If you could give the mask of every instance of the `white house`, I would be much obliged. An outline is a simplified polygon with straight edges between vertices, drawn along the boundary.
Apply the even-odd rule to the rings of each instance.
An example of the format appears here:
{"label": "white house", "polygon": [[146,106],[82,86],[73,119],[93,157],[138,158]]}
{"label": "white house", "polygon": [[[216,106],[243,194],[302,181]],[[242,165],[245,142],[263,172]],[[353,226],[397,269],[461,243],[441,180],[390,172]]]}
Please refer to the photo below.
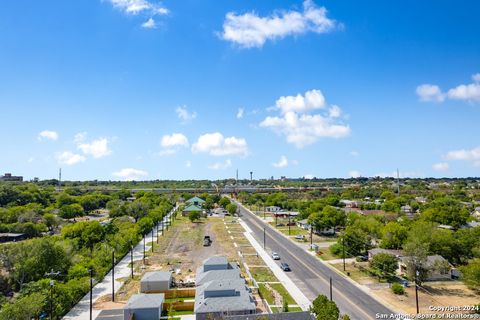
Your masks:
{"label": "white house", "polygon": [[[423,267],[429,271],[426,278],[427,281],[436,281],[440,280],[451,279],[453,275],[453,267],[446,259],[439,255],[433,255],[428,257]],[[407,275],[411,274],[410,270],[411,266],[410,262],[412,257],[405,256],[403,257],[399,257],[398,267],[397,271],[399,275]]]}
{"label": "white house", "polygon": [[280,207],[276,206],[269,206],[265,208],[266,213],[267,212],[269,212],[273,213],[278,212],[282,210]]}

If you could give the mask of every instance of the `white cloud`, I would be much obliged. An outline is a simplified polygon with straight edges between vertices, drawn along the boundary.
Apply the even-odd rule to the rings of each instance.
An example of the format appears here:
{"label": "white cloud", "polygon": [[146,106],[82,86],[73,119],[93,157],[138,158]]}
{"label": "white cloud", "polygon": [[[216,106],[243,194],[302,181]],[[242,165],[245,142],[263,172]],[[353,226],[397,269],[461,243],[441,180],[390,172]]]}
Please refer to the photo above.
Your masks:
{"label": "white cloud", "polygon": [[193,163],[189,160],[188,159],[185,163],[185,167],[190,168],[191,168],[192,164]]}
{"label": "white cloud", "polygon": [[179,106],[181,107],[177,107],[175,111],[176,111],[178,118],[181,120],[182,124],[186,124],[190,122],[196,118],[197,116],[196,112],[189,112],[186,106]]}
{"label": "white cloud", "polygon": [[228,168],[231,167],[232,163],[230,159],[228,159],[224,162],[217,162],[212,164],[208,166],[209,169],[216,170],[223,170]]}
{"label": "white cloud", "polygon": [[315,178],[313,174],[306,174],[305,176],[304,174],[304,179],[306,179],[310,180]]}
{"label": "white cloud", "polygon": [[360,172],[356,170],[353,170],[349,172],[349,177],[352,178],[357,178],[361,177],[361,173]]}
{"label": "white cloud", "polygon": [[476,166],[480,166],[480,147],[477,147],[469,150],[467,149],[463,149],[450,151],[443,157],[447,160],[451,160],[464,161],[471,162]]}
{"label": "white cloud", "polygon": [[236,117],[238,119],[242,119],[244,115],[244,110],[243,108],[239,108],[237,112]]}
{"label": "white cloud", "polygon": [[359,156],[359,152],[354,150],[350,152],[350,155],[354,157],[358,157]]}
{"label": "white cloud", "polygon": [[472,83],[466,84],[461,84],[453,88],[449,89],[446,93],[442,93],[441,89],[436,85],[428,84],[424,84],[417,87],[416,91],[421,101],[428,101],[443,102],[447,98],[454,100],[461,100],[475,102],[480,102],[480,73],[475,73],[477,74],[472,75]]}
{"label": "white cloud", "polygon": [[[311,90],[304,93],[304,95],[298,94],[295,96],[283,96],[279,98],[276,102],[276,107],[280,110],[282,114],[286,114],[288,112],[305,112],[316,109],[325,108],[325,98],[320,90]],[[340,110],[337,106],[336,108]]]}
{"label": "white cloud", "polygon": [[59,135],[58,134],[56,131],[44,130],[45,131],[41,131],[38,135],[38,140],[50,140],[54,141],[58,140]]}
{"label": "white cloud", "polygon": [[329,110],[329,117],[333,118],[337,118],[341,116],[342,112],[340,108],[336,105],[332,105],[330,109]]}
{"label": "white cloud", "polygon": [[77,154],[75,154],[69,151],[66,151],[56,156],[59,163],[59,164],[72,165],[82,162],[83,162],[87,159],[83,155]]}
{"label": "white cloud", "polygon": [[136,15],[140,13],[150,15],[164,15],[169,13],[168,9],[160,5],[160,4],[145,0],[106,0],[109,2],[116,8],[124,12],[124,13]]}
{"label": "white cloud", "polygon": [[176,154],[177,150],[175,149],[164,149],[159,152],[160,157],[161,156],[170,156]]}
{"label": "white cloud", "polygon": [[283,168],[288,166],[288,160],[286,156],[282,155],[279,160],[278,162],[272,164],[274,167],[279,168]]}
{"label": "white cloud", "polygon": [[246,156],[248,153],[248,146],[246,140],[243,138],[238,138],[233,136],[225,138],[221,133],[217,132],[213,133],[208,133],[200,136],[197,140],[192,146],[192,153],[207,153],[214,156],[237,155],[242,156]]}
{"label": "white cloud", "polygon": [[442,163],[436,163],[432,165],[432,168],[437,171],[445,171],[449,169],[449,164],[445,162],[440,162]]}
{"label": "white cloud", "polygon": [[276,12],[269,16],[262,17],[253,12],[252,13],[238,14],[231,12],[227,13],[225,19],[223,26],[223,31],[220,35],[222,39],[232,42],[242,48],[262,47],[267,40],[281,39],[287,36],[303,34],[309,32],[320,33],[326,33],[335,29],[338,25],[337,21],[327,18],[327,11],[325,7],[317,7],[314,2],[310,0],[303,1],[303,11],[286,11]]}
{"label": "white cloud", "polygon": [[124,168],[112,174],[112,175],[126,181],[140,180],[148,176],[148,172],[142,170],[131,168]]}
{"label": "white cloud", "polygon": [[140,25],[144,28],[149,29],[155,29],[156,27],[156,23],[154,19],[153,18],[149,18],[148,20],[141,24],[143,25]]}
{"label": "white cloud", "polygon": [[188,147],[189,143],[187,138],[184,134],[180,133],[174,133],[170,135],[164,135],[161,140],[161,146],[166,148],[179,146],[182,147]]}
{"label": "white cloud", "polygon": [[95,158],[99,158],[107,156],[111,154],[111,151],[108,146],[109,142],[110,141],[106,138],[101,138],[94,140],[89,143],[82,143],[78,144],[77,148],[81,150],[84,154],[93,156]]}
{"label": "white cloud", "polygon": [[78,143],[82,142],[86,139],[87,133],[88,132],[79,132],[81,133],[77,133],[74,137],[74,142],[78,144]]}
{"label": "white cloud", "polygon": [[419,97],[420,101],[428,101],[443,102],[445,99],[445,94],[441,92],[441,90],[438,85],[426,84],[421,84],[423,85],[419,85],[416,89],[416,92]]}

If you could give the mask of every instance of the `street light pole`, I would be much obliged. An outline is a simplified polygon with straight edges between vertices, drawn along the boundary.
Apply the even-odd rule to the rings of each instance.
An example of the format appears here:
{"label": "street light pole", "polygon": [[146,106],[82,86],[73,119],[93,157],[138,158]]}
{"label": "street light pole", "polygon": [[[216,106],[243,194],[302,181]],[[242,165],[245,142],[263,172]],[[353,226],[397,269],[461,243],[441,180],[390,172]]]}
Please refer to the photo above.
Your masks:
{"label": "street light pole", "polygon": [[146,253],[145,244],[145,235],[143,235],[143,264],[145,264]]}
{"label": "street light pole", "polygon": [[331,298],[333,298],[332,291],[333,293],[332,286],[332,277],[330,277],[330,301],[334,300]]}
{"label": "street light pole", "polygon": [[289,212],[288,215],[288,226],[289,236],[291,233],[291,225],[290,227],[291,221],[291,216]]}
{"label": "street light pole", "polygon": [[133,261],[133,247],[131,244],[131,253],[130,257],[131,261],[131,276],[132,280],[134,276],[134,271],[133,266],[134,268]]}
{"label": "street light pole", "polygon": [[265,251],[266,243],[266,229],[264,226],[263,231],[263,248]]}
{"label": "street light pole", "polygon": [[115,277],[114,279],[115,271],[115,251],[112,251],[112,302],[115,302],[115,290],[114,292],[115,286]]}
{"label": "street light pole", "polygon": [[151,249],[152,254],[154,251],[154,230],[152,227],[151,234],[152,240]]}
{"label": "street light pole", "polygon": [[420,271],[416,270],[415,275],[415,288],[416,304],[416,313],[419,314],[419,309],[418,292],[418,280],[419,272]]}
{"label": "street light pole", "polygon": [[310,249],[313,249],[313,226],[310,226]]}
{"label": "street light pole", "polygon": [[158,231],[159,226],[158,228],[158,223],[157,221],[156,228],[157,237],[156,241],[158,245],[159,239],[159,234],[158,236],[159,230]]}
{"label": "street light pole", "polygon": [[346,271],[345,260],[345,239],[343,235],[342,240],[343,256],[343,271]]}
{"label": "street light pole", "polygon": [[54,272],[52,268],[50,273],[46,273],[47,277],[48,275],[50,279],[50,320],[54,319],[53,318],[53,289],[54,283],[53,276],[57,276],[61,273],[57,272]]}
{"label": "street light pole", "polygon": [[93,304],[93,269],[90,269],[90,297],[89,314],[89,319],[92,320],[93,320],[92,314]]}

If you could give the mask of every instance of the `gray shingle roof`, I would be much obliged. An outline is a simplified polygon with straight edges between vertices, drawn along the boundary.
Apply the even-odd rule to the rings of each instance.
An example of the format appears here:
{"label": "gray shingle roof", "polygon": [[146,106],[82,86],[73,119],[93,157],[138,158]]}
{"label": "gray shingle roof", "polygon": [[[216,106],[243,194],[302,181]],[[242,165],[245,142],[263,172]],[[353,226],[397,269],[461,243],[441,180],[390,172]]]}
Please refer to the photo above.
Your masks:
{"label": "gray shingle roof", "polygon": [[264,314],[242,315],[223,316],[223,320],[254,320],[258,319],[281,320],[315,320],[315,318],[310,312],[304,311],[306,312],[292,312],[284,313]]}
{"label": "gray shingle roof", "polygon": [[219,265],[228,264],[228,261],[226,257],[224,256],[212,256],[214,257],[207,258],[203,263],[204,267],[206,265]]}
{"label": "gray shingle roof", "polygon": [[160,308],[164,301],[164,294],[135,294],[129,299],[127,303],[124,307],[124,309],[135,309],[156,308]]}
{"label": "gray shingle roof", "polygon": [[233,269],[221,270],[213,270],[197,274],[196,281],[196,285],[199,286],[204,284],[207,282],[215,280],[239,279],[240,279],[240,271],[237,267]]}
{"label": "gray shingle roof", "polygon": [[170,272],[166,272],[157,271],[153,272],[146,272],[143,276],[141,280],[141,282],[148,282],[167,281],[171,281],[172,275],[172,273]]}
{"label": "gray shingle roof", "polygon": [[237,280],[230,280],[210,281],[201,286],[197,287],[196,292],[195,305],[194,309],[196,313],[210,313],[257,310],[252,297],[243,279],[239,279]]}

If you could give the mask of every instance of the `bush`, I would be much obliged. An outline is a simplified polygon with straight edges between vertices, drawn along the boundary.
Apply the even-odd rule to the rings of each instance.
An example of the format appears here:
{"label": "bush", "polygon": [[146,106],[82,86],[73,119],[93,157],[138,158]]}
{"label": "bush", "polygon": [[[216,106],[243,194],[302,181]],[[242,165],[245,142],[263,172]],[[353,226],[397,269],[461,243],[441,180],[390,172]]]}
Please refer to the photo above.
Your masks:
{"label": "bush", "polygon": [[395,294],[399,295],[403,295],[405,292],[404,288],[401,284],[397,283],[393,283],[391,287],[392,292]]}

